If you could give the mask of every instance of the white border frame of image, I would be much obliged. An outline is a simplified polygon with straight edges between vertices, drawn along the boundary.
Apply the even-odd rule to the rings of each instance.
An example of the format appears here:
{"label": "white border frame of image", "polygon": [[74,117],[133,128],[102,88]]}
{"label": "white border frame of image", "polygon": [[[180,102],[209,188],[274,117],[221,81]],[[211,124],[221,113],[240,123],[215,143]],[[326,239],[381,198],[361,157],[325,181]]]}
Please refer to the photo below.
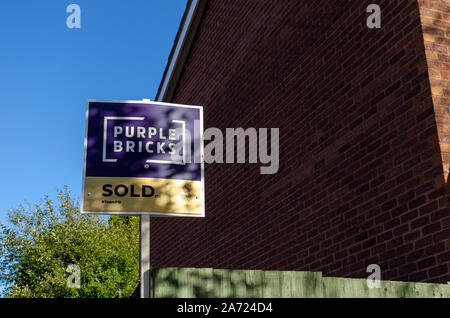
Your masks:
{"label": "white border frame of image", "polygon": [[[83,214],[108,215],[122,215],[135,216],[144,215],[159,216],[182,217],[180,216],[189,217],[205,217],[205,196],[204,173],[204,154],[203,131],[203,106],[198,106],[178,104],[169,103],[154,101],[132,100],[100,100],[88,99],[86,103],[85,122],[84,152],[83,169],[81,204],[80,213]],[[87,146],[89,111],[89,102],[104,103],[123,103],[146,104],[155,104],[165,106],[185,108],[192,108],[199,109],[200,113],[200,144],[201,166],[201,186],[202,206],[200,214],[175,213],[167,212],[124,212],[126,211],[118,212],[100,212],[84,211],[85,180],[86,174]]]}

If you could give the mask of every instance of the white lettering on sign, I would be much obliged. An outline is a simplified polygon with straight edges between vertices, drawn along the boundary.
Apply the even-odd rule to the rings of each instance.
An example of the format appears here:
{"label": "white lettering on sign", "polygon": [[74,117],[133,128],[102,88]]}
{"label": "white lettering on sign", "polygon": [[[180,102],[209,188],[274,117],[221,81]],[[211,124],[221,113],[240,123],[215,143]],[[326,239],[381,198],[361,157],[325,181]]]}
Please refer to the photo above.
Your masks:
{"label": "white lettering on sign", "polygon": [[[184,122],[180,121],[173,121],[171,123],[182,124],[183,128],[179,129],[155,127],[147,127],[139,125],[130,125],[129,123],[122,125],[115,123],[112,129],[112,134],[115,140],[112,141],[112,153],[137,153],[162,154],[175,155],[177,150],[177,144],[182,143],[180,148],[184,150],[185,129]],[[104,121],[103,150],[103,162],[115,162],[119,159],[106,158],[108,129],[108,122],[111,120],[143,121],[144,117],[111,117],[105,116]],[[147,160],[149,163],[154,162],[172,164],[185,164],[184,159],[181,162],[168,160]],[[135,139],[133,140],[123,140],[125,139]]]}

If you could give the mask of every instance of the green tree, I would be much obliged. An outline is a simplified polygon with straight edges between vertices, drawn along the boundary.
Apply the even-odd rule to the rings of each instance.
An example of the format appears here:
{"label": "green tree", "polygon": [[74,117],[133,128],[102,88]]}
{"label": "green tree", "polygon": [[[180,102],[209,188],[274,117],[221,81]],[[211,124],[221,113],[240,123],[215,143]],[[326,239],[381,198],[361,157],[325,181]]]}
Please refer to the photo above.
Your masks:
{"label": "green tree", "polygon": [[[69,190],[66,186],[63,190],[58,190],[58,202],[53,204],[48,195],[37,204],[26,203],[18,208],[9,211],[6,224],[0,223],[0,283],[6,291],[6,297],[116,297],[120,290],[123,297],[130,296],[137,286],[138,278],[139,246],[139,221],[137,217],[109,217],[80,214],[77,201],[72,198]],[[71,263],[80,267],[80,288],[74,288],[68,283],[71,273],[66,271]]]}

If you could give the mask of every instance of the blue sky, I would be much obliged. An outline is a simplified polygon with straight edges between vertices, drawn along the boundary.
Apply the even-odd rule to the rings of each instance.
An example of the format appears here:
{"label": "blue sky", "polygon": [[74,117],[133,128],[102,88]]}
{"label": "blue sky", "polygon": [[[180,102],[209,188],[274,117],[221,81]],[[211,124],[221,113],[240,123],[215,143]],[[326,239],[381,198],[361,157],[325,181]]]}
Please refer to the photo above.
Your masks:
{"label": "blue sky", "polygon": [[[68,185],[78,198],[81,190],[86,99],[120,100],[150,98],[155,97],[187,0],[153,0],[113,1],[109,0],[33,1],[4,0],[0,6],[0,88],[1,121],[0,128],[0,221],[4,221],[7,210],[20,204],[27,199],[34,204],[47,193],[54,197],[56,189]],[[69,29],[66,25],[66,7],[73,2],[81,7],[81,29]]]}

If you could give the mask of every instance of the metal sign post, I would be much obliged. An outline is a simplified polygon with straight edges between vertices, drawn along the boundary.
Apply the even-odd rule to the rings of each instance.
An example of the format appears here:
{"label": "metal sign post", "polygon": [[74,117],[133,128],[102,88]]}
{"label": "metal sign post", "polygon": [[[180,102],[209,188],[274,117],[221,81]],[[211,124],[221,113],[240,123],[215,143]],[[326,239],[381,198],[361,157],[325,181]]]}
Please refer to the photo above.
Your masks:
{"label": "metal sign post", "polygon": [[[150,215],[141,215],[140,218],[140,264],[139,268],[140,270],[139,277],[140,283],[140,298],[150,298]],[[143,101],[148,102],[152,101],[149,99],[143,99]]]}
{"label": "metal sign post", "polygon": [[[140,218],[140,268],[139,279],[141,283],[140,286],[140,298],[150,298],[150,215],[141,215]],[[143,101],[148,102],[152,101],[149,99],[143,99]]]}
{"label": "metal sign post", "polygon": [[150,298],[150,236],[150,215],[141,215],[140,218],[140,277],[140,298]]}

